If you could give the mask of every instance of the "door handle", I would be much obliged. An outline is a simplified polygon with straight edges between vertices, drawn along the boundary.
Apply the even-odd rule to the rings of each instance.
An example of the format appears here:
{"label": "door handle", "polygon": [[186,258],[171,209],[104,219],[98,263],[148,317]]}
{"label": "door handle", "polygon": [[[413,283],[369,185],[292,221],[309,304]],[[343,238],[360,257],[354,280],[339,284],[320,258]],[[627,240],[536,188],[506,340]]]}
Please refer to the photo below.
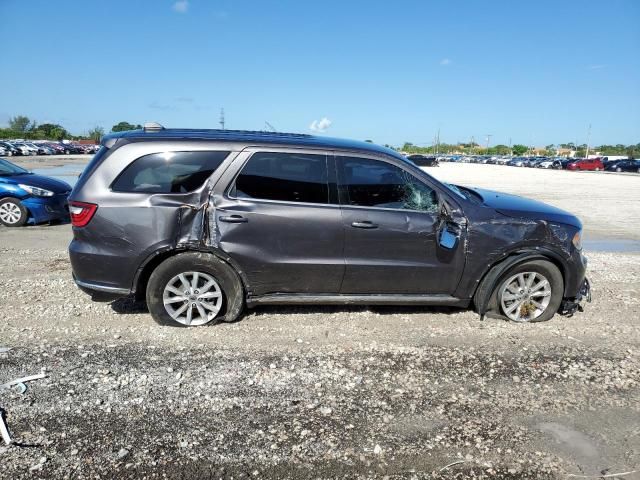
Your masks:
{"label": "door handle", "polygon": [[230,223],[247,223],[248,219],[239,215],[231,215],[229,216],[222,216],[218,217],[219,220],[223,222]]}
{"label": "door handle", "polygon": [[373,229],[378,228],[378,225],[369,221],[356,221],[351,224],[352,227],[356,228],[369,229]]}

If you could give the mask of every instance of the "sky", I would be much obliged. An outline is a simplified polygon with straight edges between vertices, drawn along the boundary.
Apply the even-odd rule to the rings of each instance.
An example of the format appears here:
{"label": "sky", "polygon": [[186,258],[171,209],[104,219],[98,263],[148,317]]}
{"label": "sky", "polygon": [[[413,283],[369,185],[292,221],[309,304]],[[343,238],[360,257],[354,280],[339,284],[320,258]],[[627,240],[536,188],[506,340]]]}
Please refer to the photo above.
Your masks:
{"label": "sky", "polygon": [[108,0],[0,0],[1,59],[0,76],[0,125],[6,125],[10,116],[23,114],[41,123],[59,123],[77,135],[101,125],[108,132],[114,123],[156,121],[167,127],[219,128],[220,110],[224,108],[226,129],[265,130],[269,122],[276,130],[372,140],[377,143],[430,145],[439,130],[441,142],[475,142],[495,144],[521,143],[536,146],[571,142],[586,143],[591,124],[590,144],[640,143],[640,0],[486,0],[401,0],[391,1],[363,0]]}

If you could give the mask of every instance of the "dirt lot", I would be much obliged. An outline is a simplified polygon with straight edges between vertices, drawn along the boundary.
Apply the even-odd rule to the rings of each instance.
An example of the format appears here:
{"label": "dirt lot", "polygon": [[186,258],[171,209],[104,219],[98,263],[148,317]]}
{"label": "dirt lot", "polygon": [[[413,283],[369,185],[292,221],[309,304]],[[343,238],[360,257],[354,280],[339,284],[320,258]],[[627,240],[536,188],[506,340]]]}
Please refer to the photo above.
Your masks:
{"label": "dirt lot", "polygon": [[[521,325],[489,319],[481,322],[473,312],[453,309],[407,308],[317,308],[265,307],[251,311],[239,323],[188,329],[156,326],[143,308],[126,299],[109,304],[96,304],[74,287],[65,250],[71,235],[69,225],[0,229],[0,299],[0,346],[13,348],[0,356],[0,382],[45,371],[47,378],[29,383],[24,395],[12,390],[0,391],[0,403],[18,445],[0,446],[0,478],[567,478],[567,474],[595,475],[634,471],[640,467],[640,254],[589,253],[594,302],[572,318],[556,317],[545,324]],[[440,178],[529,195],[578,213],[593,237],[640,238],[640,176],[569,173],[479,165],[446,165],[433,171]],[[640,478],[634,473],[619,478]]]}

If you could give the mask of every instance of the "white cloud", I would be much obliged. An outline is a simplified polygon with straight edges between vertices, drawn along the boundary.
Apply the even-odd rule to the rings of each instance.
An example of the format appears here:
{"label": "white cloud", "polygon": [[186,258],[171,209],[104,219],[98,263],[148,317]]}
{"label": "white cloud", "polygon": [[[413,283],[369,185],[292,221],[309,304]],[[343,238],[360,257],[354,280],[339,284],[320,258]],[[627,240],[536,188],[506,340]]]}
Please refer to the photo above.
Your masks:
{"label": "white cloud", "polygon": [[591,65],[587,68],[590,70],[596,70],[605,68],[605,65],[599,64],[595,64],[597,65]]}
{"label": "white cloud", "polygon": [[177,0],[173,5],[173,10],[179,13],[186,13],[188,9],[189,5],[189,1],[187,0]]}
{"label": "white cloud", "polygon": [[318,120],[314,120],[309,127],[311,131],[321,133],[325,132],[331,125],[333,123],[328,118],[324,117],[322,119]]}
{"label": "white cloud", "polygon": [[452,62],[450,59],[446,58],[445,58],[440,61],[440,65],[445,66],[447,66],[451,64]]}

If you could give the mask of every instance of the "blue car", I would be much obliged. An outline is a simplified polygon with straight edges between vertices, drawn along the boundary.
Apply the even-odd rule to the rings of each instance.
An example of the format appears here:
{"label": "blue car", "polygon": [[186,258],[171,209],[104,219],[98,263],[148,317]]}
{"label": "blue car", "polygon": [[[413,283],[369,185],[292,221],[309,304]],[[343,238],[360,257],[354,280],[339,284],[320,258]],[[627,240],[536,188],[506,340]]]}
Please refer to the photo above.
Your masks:
{"label": "blue car", "polygon": [[67,220],[69,216],[67,198],[71,190],[71,186],[65,182],[48,177],[34,174],[0,157],[0,224],[10,227],[22,226],[28,222],[33,223],[39,223],[60,220]]}

